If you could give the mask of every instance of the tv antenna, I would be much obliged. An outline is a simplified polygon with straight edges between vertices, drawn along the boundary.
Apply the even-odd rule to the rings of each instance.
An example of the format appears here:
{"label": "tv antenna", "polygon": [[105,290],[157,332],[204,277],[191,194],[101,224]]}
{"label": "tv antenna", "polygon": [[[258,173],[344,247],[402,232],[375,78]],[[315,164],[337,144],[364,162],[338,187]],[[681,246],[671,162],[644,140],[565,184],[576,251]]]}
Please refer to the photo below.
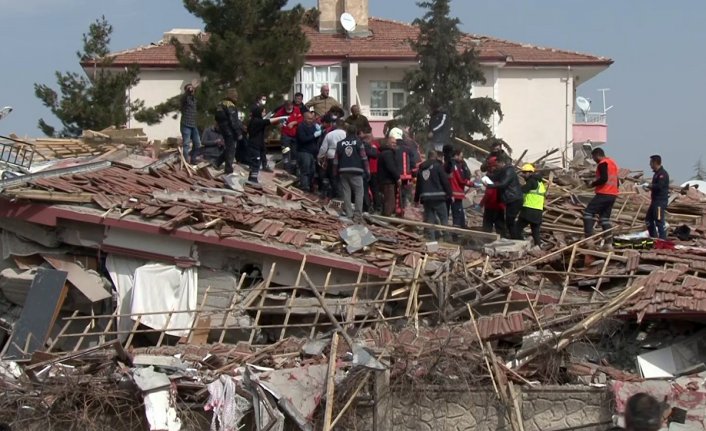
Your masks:
{"label": "tv antenna", "polygon": [[584,117],[584,121],[587,117],[588,112],[589,113],[591,105],[591,101],[589,99],[580,96],[576,98],[576,105],[582,113]]}
{"label": "tv antenna", "polygon": [[606,107],[606,92],[611,90],[609,89],[611,88],[604,88],[596,90],[602,93],[603,109],[603,114],[606,114],[608,110],[609,110],[614,107],[611,105]]}
{"label": "tv antenna", "polygon": [[346,32],[349,33],[353,32],[356,28],[356,21],[352,14],[345,12],[340,16],[340,21],[341,25]]}

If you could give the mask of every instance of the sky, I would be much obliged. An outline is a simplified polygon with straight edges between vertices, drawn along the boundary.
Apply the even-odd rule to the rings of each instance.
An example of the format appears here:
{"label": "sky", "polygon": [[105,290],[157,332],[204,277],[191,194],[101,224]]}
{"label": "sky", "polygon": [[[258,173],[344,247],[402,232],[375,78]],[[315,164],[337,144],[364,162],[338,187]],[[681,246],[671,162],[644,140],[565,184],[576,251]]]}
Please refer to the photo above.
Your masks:
{"label": "sky", "polygon": [[[605,0],[582,1],[572,0],[451,0],[451,15],[460,18],[462,31],[537,45],[611,57],[615,62],[610,68],[579,87],[577,94],[593,100],[593,110],[602,109],[600,88],[609,88],[607,104],[613,106],[608,115],[608,143],[604,148],[621,166],[649,171],[648,159],[651,154],[661,154],[666,168],[674,180],[680,182],[694,175],[694,167],[701,158],[706,162],[706,146],[702,141],[706,110],[706,86],[701,81],[706,75],[706,2],[699,0],[671,2],[652,0],[627,1]],[[186,12],[180,0],[0,0],[0,26],[5,38],[0,44],[0,107],[10,105],[15,110],[0,123],[0,134],[16,133],[22,136],[40,136],[37,120],[44,117],[50,124],[59,125],[56,120],[34,95],[33,83],[55,84],[55,70],[81,72],[75,53],[81,49],[81,38],[92,22],[103,14],[114,27],[111,49],[115,51],[159,41],[164,31],[174,28],[202,28],[202,21]],[[371,16],[410,22],[424,13],[413,0],[369,0]],[[290,1],[290,5],[300,3],[307,7],[316,6],[316,0]]]}

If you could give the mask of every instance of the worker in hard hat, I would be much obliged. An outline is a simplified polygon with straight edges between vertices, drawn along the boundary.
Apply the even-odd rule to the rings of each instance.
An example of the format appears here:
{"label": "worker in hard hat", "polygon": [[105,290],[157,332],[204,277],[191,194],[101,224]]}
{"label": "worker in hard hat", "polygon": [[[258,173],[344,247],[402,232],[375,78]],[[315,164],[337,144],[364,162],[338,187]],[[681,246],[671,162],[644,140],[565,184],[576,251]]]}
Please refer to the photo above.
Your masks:
{"label": "worker in hard hat", "polygon": [[541,242],[540,229],[542,221],[545,199],[547,188],[540,174],[536,172],[534,165],[530,163],[526,163],[521,168],[521,175],[524,179],[526,183],[522,186],[523,198],[523,205],[519,215],[516,227],[516,234],[520,237],[517,239],[523,239],[523,231],[525,227],[530,226],[534,245],[538,247],[541,246]]}

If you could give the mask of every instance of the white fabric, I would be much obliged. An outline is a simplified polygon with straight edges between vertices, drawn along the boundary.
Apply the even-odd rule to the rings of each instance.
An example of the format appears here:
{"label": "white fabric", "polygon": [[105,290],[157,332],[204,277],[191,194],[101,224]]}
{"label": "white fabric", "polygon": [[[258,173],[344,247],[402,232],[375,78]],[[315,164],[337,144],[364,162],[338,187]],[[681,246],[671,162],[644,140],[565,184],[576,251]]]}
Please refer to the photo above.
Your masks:
{"label": "white fabric", "polygon": [[[116,314],[121,315],[130,314],[131,310],[132,294],[134,282],[134,274],[136,269],[145,264],[145,261],[137,259],[111,254],[106,257],[106,267],[117,292],[117,305]],[[126,340],[133,325],[132,320],[128,317],[118,317],[118,322],[117,329],[120,333],[118,338],[122,343]]]}
{"label": "white fabric", "polygon": [[210,431],[235,431],[239,430],[239,425],[246,411],[252,407],[250,401],[242,397],[236,393],[236,384],[232,377],[225,375],[221,375],[219,379],[214,381],[207,386],[210,395],[207,403],[204,407],[205,411],[213,410],[213,416]]}
{"label": "white fabric", "polygon": [[179,431],[181,428],[181,422],[177,415],[175,408],[171,405],[169,392],[168,388],[160,391],[148,393],[144,395],[144,402],[146,417],[150,425],[150,430],[166,431]]}
{"label": "white fabric", "polygon": [[[197,273],[195,268],[181,269],[174,266],[157,263],[151,263],[140,267],[135,270],[133,292],[132,290],[131,314],[148,313],[165,310],[165,314],[146,314],[142,316],[141,323],[154,329],[163,329],[168,322],[166,334],[177,336],[187,336],[193,324],[194,315],[197,305]],[[175,313],[169,318],[168,311],[190,310],[186,313]],[[168,330],[171,328],[180,328],[176,330]]]}
{"label": "white fabric", "polygon": [[[191,328],[193,324],[194,313],[174,313],[170,319],[167,312],[182,310],[195,310],[197,306],[197,272],[195,268],[191,268],[183,270],[172,265],[153,263],[146,264],[141,260],[119,256],[110,254],[106,260],[106,266],[117,291],[118,299],[117,314],[121,315],[165,311],[165,314],[148,314],[142,316],[141,323],[154,329],[162,329],[169,318],[167,334],[178,336],[186,336],[190,332],[184,329],[178,330],[169,330],[169,328]],[[132,319],[125,318],[118,318],[118,330],[123,331],[131,331],[133,324]],[[122,342],[127,338],[128,334],[124,333],[119,336]]]}

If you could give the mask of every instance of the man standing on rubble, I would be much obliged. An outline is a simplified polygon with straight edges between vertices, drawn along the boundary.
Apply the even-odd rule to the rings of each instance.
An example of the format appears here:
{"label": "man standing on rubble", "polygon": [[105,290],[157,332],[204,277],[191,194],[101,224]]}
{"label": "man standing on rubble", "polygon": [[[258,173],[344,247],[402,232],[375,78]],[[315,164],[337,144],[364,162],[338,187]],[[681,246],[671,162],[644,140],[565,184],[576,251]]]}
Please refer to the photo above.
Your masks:
{"label": "man standing on rubble", "polygon": [[501,157],[497,159],[497,181],[493,182],[484,177],[485,183],[487,188],[494,188],[499,190],[501,200],[505,206],[505,216],[506,234],[508,238],[515,239],[520,239],[517,229],[516,222],[523,205],[523,196],[521,187],[518,176],[513,165],[509,159],[505,157]]}
{"label": "man standing on rubble", "polygon": [[[359,140],[356,134],[356,127],[350,124],[346,129],[346,137],[337,143],[334,161],[334,172],[336,177],[340,177],[340,181],[346,216],[358,223],[362,223],[362,213],[364,197],[364,185],[370,177],[370,171],[369,164],[363,142]],[[355,212],[353,209],[353,199],[355,202]]]}
{"label": "man standing on rubble", "polygon": [[595,187],[595,196],[589,203],[584,211],[583,219],[585,237],[589,237],[593,235],[594,223],[595,214],[599,215],[599,220],[603,230],[607,230],[611,228],[611,223],[610,219],[613,206],[619,193],[618,174],[618,166],[612,159],[605,156],[605,151],[601,148],[594,148],[591,154],[593,159],[597,164],[595,179],[588,187]]}
{"label": "man standing on rubble", "polygon": [[[183,143],[183,156],[190,164],[195,164],[198,156],[201,143],[200,135],[197,125],[197,111],[196,98],[194,94],[195,90],[195,86],[190,83],[184,86],[184,93],[181,98],[180,103],[180,113],[181,111],[180,127]],[[193,141],[193,148],[189,152],[189,147]]]}
{"label": "man standing on rubble", "polygon": [[540,228],[542,222],[545,197],[547,189],[541,176],[535,172],[534,164],[526,163],[521,167],[521,175],[525,179],[525,183],[522,187],[522,191],[524,196],[522,209],[521,209],[517,224],[517,232],[520,238],[522,238],[524,229],[528,224],[531,229],[534,245],[538,248],[541,244]]}
{"label": "man standing on rubble", "polygon": [[496,161],[502,158],[510,158],[510,156],[504,151],[502,141],[496,140],[491,144],[490,148],[490,152],[483,163],[481,165],[480,170],[483,172],[488,172],[489,170],[488,162],[492,157]]}
{"label": "man standing on rubble", "polygon": [[[425,223],[444,225],[448,224],[448,216],[447,201],[452,198],[452,192],[448,177],[444,170],[442,162],[438,158],[437,152],[432,150],[428,153],[426,161],[421,164],[417,177],[416,189],[414,199],[415,203],[421,203],[424,209],[423,218]],[[427,237],[432,241],[439,239],[436,231],[432,229],[427,229]]]}
{"label": "man standing on rubble", "polygon": [[667,237],[665,216],[669,198],[669,184],[670,182],[669,175],[662,165],[662,160],[660,155],[652,155],[650,158],[650,167],[654,173],[650,184],[645,187],[651,192],[651,202],[646,215],[645,220],[650,237],[665,240]]}
{"label": "man standing on rubble", "polygon": [[235,104],[237,101],[237,90],[232,88],[227,90],[225,98],[217,105],[215,115],[215,120],[223,136],[224,142],[224,146],[223,150],[218,158],[215,162],[215,166],[218,167],[225,162],[224,174],[232,174],[237,142],[242,142],[243,136],[243,128],[242,123],[239,118],[237,109]]}

